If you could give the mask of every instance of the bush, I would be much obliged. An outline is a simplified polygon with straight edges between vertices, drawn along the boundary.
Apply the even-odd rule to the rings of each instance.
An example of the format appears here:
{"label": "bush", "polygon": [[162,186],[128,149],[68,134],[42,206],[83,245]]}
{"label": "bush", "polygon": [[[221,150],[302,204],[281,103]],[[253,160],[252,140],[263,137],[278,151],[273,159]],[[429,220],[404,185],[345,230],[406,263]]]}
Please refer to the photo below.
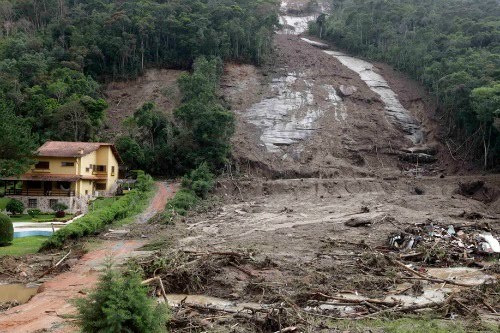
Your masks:
{"label": "bush", "polygon": [[15,199],[11,199],[7,204],[6,206],[6,210],[12,214],[14,215],[23,213],[25,208],[24,204],[20,201]]}
{"label": "bush", "polygon": [[66,213],[63,211],[60,210],[55,212],[55,217],[58,218],[62,218],[66,216]]}
{"label": "bush", "polygon": [[176,194],[167,204],[167,211],[174,211],[181,215],[186,215],[187,211],[197,203],[199,199],[192,190],[184,189],[180,189]]}
{"label": "bush", "polygon": [[34,218],[42,213],[41,212],[39,209],[28,209],[27,211],[30,217]]}
{"label": "bush", "polygon": [[12,241],[13,240],[14,230],[13,225],[10,219],[7,215],[1,214],[0,215],[0,246],[5,246],[9,245]]}
{"label": "bush", "polygon": [[202,198],[206,198],[209,192],[213,187],[215,183],[214,179],[214,175],[211,173],[210,169],[206,163],[201,163],[197,168],[193,170],[187,175],[183,177],[182,182],[182,186],[186,188],[191,189],[198,197]]}
{"label": "bush", "polygon": [[69,207],[65,204],[60,202],[56,202],[51,208],[56,212],[60,212],[60,211],[64,212]]}
{"label": "bush", "polygon": [[102,332],[123,332],[146,333],[155,333],[166,332],[166,326],[168,315],[168,309],[166,305],[156,305],[154,301],[147,296],[147,288],[141,284],[140,276],[136,273],[131,273],[125,276],[120,275],[108,266],[105,272],[100,278],[97,288],[86,298],[80,298],[75,301],[78,311],[78,316],[79,324],[83,332],[93,333]]}

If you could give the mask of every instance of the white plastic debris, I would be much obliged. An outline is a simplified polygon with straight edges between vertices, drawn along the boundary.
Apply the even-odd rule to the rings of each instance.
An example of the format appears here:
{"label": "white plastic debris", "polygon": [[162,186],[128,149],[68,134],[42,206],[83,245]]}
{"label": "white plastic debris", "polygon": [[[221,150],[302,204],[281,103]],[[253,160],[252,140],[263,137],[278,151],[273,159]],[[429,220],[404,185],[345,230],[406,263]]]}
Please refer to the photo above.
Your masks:
{"label": "white plastic debris", "polygon": [[482,252],[483,251],[489,253],[500,253],[500,244],[497,239],[494,238],[491,234],[492,233],[482,233],[484,234],[479,234],[478,237],[483,240],[485,241],[481,243]]}

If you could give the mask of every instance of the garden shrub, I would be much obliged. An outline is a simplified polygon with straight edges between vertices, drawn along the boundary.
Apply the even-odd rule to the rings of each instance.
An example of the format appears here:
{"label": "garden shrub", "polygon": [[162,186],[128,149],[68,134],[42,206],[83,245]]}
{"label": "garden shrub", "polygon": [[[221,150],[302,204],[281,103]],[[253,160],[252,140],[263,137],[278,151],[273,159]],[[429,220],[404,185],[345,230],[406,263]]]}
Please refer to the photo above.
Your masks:
{"label": "garden shrub", "polygon": [[109,265],[100,279],[97,288],[86,298],[80,298],[75,301],[78,311],[78,319],[81,330],[88,333],[115,332],[156,333],[167,332],[166,325],[168,318],[168,309],[166,305],[162,304],[155,304],[154,300],[148,297],[147,292],[147,287],[142,285],[140,275],[135,272],[130,272],[126,275],[122,275],[115,271],[113,271]]}
{"label": "garden shrub", "polygon": [[9,245],[12,241],[13,240],[14,230],[13,225],[10,219],[7,215],[3,214],[0,214],[0,246],[5,246]]}
{"label": "garden shrub", "polygon": [[14,215],[23,213],[25,208],[24,204],[20,201],[15,199],[11,199],[7,204],[6,206],[6,210],[12,214]]}
{"label": "garden shrub", "polygon": [[55,214],[56,218],[62,218],[66,216],[65,210],[69,208],[68,207],[66,204],[60,202],[56,202],[51,208],[55,211]]}
{"label": "garden shrub", "polygon": [[39,209],[28,209],[27,212],[31,218],[34,218],[42,213],[41,212]]}

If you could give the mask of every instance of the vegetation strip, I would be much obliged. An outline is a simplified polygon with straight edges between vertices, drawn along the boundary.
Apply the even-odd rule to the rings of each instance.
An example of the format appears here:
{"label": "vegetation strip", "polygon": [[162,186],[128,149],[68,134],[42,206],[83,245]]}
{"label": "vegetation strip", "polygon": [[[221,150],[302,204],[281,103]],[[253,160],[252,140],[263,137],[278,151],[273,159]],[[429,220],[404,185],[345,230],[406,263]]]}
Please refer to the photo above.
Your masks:
{"label": "vegetation strip", "polygon": [[93,211],[69,225],[57,231],[46,241],[42,245],[41,250],[45,250],[57,248],[62,248],[67,240],[72,239],[78,239],[82,237],[94,234],[102,230],[105,226],[117,221],[133,215],[139,213],[142,207],[141,203],[147,200],[150,196],[153,185],[153,181],[150,176],[140,172],[138,176],[136,188],[111,204],[110,206],[99,209]]}

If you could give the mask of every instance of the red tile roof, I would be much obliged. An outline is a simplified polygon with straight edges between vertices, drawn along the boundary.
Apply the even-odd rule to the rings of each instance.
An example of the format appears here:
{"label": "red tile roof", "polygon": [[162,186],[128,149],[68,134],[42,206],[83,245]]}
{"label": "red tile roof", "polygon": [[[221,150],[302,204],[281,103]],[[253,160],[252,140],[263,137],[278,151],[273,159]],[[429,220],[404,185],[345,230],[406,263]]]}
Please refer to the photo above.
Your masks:
{"label": "red tile roof", "polygon": [[114,145],[110,143],[86,142],[75,142],[53,141],[46,141],[37,151],[37,156],[48,157],[78,157],[86,155],[97,150],[102,146],[111,146],[112,151],[119,163],[121,163],[121,159]]}

